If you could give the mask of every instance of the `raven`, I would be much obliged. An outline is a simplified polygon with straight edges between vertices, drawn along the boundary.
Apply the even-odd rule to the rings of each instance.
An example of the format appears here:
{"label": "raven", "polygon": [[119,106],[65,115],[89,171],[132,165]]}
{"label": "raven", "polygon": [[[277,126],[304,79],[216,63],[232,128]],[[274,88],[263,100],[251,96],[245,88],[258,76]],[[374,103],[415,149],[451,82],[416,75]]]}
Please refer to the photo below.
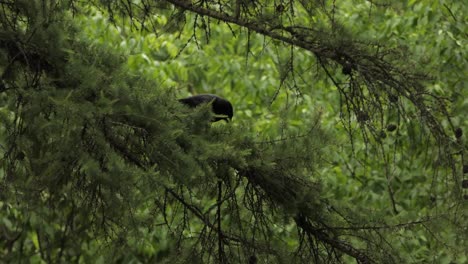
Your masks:
{"label": "raven", "polygon": [[177,100],[180,102],[192,108],[199,106],[199,105],[211,103],[212,109],[215,115],[213,122],[219,121],[220,120],[224,120],[228,122],[232,119],[233,115],[233,108],[231,103],[227,100],[215,95],[211,94],[201,94]]}

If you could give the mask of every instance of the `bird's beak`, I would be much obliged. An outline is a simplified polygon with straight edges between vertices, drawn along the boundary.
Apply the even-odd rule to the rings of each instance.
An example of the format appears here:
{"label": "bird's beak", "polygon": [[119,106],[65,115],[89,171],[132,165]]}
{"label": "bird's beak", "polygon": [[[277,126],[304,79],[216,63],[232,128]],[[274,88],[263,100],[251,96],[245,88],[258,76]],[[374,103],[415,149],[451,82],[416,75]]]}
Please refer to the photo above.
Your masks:
{"label": "bird's beak", "polygon": [[229,116],[225,115],[214,115],[214,117],[218,120],[224,120],[229,123],[231,120],[231,118]]}

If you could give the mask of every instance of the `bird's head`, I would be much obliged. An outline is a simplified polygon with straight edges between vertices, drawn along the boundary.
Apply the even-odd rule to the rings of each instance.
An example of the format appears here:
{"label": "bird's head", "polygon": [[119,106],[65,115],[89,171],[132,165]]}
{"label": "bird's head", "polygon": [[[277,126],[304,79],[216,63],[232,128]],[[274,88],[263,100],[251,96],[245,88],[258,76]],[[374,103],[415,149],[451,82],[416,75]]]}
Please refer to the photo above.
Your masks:
{"label": "bird's head", "polygon": [[228,101],[222,98],[216,97],[212,103],[213,111],[215,115],[215,122],[220,120],[224,120],[227,122],[231,121],[233,116],[233,109],[232,104]]}

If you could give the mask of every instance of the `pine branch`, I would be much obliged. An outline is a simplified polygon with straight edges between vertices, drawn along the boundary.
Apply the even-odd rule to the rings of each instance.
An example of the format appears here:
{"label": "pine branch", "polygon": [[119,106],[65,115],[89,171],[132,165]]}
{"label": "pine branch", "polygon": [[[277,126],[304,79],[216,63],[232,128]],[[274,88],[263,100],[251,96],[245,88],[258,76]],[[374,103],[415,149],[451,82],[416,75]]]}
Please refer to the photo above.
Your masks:
{"label": "pine branch", "polygon": [[284,32],[282,33],[295,34],[291,28],[287,28],[280,26],[270,27],[267,25],[256,22],[248,21],[238,16],[233,16],[203,7],[195,5],[188,1],[174,0],[165,0],[176,6],[203,16],[207,16],[229,23],[235,24],[271,38],[277,40],[302,48],[311,52],[320,57],[335,59],[339,57],[334,51],[327,48],[318,48],[306,41],[292,37],[286,37],[282,34],[275,31],[279,30]]}
{"label": "pine branch", "polygon": [[358,263],[366,264],[371,263],[377,263],[372,258],[361,250],[358,249],[349,244],[348,242],[331,237],[319,229],[313,227],[309,219],[303,215],[299,214],[295,219],[297,225],[301,228],[307,233],[312,235],[320,241],[327,244],[340,251],[356,259]]}

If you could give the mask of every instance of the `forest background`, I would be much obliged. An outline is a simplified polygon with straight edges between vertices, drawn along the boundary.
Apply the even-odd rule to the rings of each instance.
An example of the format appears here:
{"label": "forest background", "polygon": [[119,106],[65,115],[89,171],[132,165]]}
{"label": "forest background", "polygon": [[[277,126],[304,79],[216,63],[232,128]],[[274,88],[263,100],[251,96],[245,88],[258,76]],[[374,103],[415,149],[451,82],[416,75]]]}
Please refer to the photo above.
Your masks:
{"label": "forest background", "polygon": [[[467,97],[467,7],[462,1],[329,1],[261,0],[178,1],[120,0],[85,1],[63,0],[1,0],[0,17],[0,259],[5,262],[52,263],[59,262],[110,263],[466,263],[467,234],[468,163],[466,159]],[[210,105],[188,110],[176,99],[200,93],[213,93],[232,101],[235,115],[231,123],[211,123]]]}

